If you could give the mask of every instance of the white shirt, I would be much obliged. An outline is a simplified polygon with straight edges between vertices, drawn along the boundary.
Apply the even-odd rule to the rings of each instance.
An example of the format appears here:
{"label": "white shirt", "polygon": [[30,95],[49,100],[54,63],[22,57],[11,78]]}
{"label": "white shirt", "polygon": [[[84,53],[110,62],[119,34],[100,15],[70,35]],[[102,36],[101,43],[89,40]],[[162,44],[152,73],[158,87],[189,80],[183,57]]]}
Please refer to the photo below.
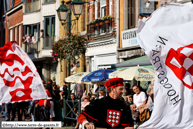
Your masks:
{"label": "white shirt", "polygon": [[143,104],[143,101],[146,101],[147,98],[145,93],[142,91],[141,90],[140,94],[136,95],[138,94],[134,94],[134,102],[136,106],[137,107]]}

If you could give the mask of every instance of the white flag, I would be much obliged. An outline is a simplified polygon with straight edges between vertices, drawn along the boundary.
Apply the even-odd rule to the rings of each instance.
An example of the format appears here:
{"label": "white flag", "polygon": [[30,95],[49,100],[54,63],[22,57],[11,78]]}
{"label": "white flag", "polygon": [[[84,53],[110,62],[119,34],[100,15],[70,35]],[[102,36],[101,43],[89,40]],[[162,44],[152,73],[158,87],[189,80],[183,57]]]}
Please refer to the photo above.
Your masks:
{"label": "white flag", "polygon": [[48,97],[43,86],[42,82],[36,69],[33,63],[29,57],[16,43],[17,42],[9,42],[4,45],[5,46],[0,48],[0,104],[4,103],[13,102],[18,102],[23,101],[34,100],[47,99]]}
{"label": "white flag", "polygon": [[154,109],[150,119],[141,125],[140,125],[138,129],[193,129],[193,105],[192,101],[193,97],[193,47],[193,5],[171,4],[158,8],[150,17],[147,21],[140,25],[138,32],[138,41],[140,45],[144,50],[148,56],[153,66],[155,71],[156,77],[154,85]]}

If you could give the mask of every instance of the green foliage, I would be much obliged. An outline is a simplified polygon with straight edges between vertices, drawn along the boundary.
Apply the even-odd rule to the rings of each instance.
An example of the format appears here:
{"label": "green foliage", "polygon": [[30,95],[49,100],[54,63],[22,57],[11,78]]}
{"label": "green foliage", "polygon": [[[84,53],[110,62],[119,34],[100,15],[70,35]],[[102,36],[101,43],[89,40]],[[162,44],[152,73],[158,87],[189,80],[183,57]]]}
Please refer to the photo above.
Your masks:
{"label": "green foliage", "polygon": [[56,44],[52,45],[52,57],[55,62],[58,60],[66,59],[67,60],[75,60],[75,56],[79,57],[81,54],[85,54],[85,53],[87,46],[87,40],[86,36],[83,36],[79,34],[71,34],[70,38],[69,36],[65,36],[65,37],[60,39],[56,42],[54,43]]}
{"label": "green foliage", "polygon": [[102,20],[105,20],[113,18],[110,16],[112,15],[110,15],[102,17]]}

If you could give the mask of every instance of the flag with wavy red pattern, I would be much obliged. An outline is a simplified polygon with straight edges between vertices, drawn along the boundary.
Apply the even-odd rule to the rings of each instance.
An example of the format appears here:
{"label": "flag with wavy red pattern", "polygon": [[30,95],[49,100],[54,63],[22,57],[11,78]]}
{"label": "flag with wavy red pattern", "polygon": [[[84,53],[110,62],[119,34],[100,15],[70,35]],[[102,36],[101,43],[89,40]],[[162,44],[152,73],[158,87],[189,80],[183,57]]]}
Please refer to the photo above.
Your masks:
{"label": "flag with wavy red pattern", "polygon": [[46,93],[39,75],[37,71],[35,66],[27,54],[23,51],[21,47],[18,46],[16,42],[9,42],[4,45],[5,46],[0,48],[0,104],[5,103],[12,102],[16,102],[34,100],[47,99],[48,97]]}

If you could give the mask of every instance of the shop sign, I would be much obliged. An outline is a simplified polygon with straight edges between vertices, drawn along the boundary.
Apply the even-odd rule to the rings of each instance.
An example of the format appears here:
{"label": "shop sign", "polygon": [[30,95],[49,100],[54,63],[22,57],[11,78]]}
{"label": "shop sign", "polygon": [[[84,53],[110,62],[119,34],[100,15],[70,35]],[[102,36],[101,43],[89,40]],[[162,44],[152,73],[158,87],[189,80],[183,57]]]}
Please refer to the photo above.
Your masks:
{"label": "shop sign", "polygon": [[137,28],[133,28],[135,29],[131,29],[123,31],[122,32],[122,48],[136,46],[138,45],[137,40]]}

